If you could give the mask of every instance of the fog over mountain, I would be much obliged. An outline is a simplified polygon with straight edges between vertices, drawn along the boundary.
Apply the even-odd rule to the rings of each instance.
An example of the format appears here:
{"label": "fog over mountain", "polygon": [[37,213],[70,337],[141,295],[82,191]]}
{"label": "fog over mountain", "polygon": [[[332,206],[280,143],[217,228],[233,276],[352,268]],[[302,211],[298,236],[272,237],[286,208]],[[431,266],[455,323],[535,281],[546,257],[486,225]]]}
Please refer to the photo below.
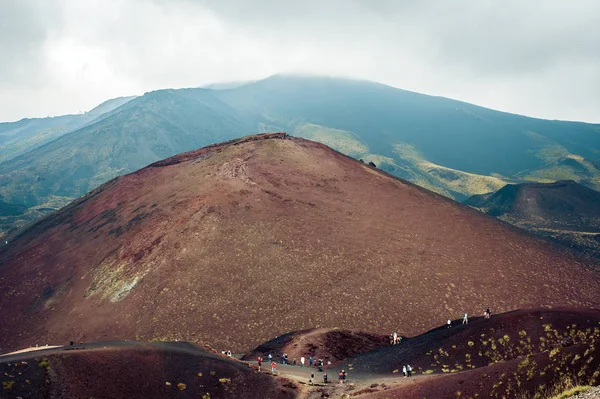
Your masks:
{"label": "fog over mountain", "polygon": [[3,60],[0,66],[0,121],[13,121],[23,118],[78,113],[111,98],[132,95],[163,88],[195,87],[223,81],[256,80],[276,73],[299,72],[367,79],[418,92],[449,97],[495,109],[542,118],[600,122],[600,51],[600,3],[593,0],[566,2],[554,0],[517,1],[429,0],[419,2],[382,0],[274,1],[266,0],[214,2],[185,0],[161,1],[26,0],[0,2],[0,50]]}

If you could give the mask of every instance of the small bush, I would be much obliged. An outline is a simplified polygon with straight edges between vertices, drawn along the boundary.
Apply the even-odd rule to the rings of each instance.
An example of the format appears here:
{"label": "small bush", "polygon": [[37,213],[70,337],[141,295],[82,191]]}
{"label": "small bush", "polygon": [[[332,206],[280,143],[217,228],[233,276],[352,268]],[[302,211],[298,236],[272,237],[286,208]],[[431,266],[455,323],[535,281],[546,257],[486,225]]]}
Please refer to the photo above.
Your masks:
{"label": "small bush", "polygon": [[2,382],[3,388],[3,390],[11,390],[15,382],[16,381],[4,381]]}
{"label": "small bush", "polygon": [[50,365],[47,359],[43,359],[39,364],[40,367],[46,369],[47,369],[51,366]]}

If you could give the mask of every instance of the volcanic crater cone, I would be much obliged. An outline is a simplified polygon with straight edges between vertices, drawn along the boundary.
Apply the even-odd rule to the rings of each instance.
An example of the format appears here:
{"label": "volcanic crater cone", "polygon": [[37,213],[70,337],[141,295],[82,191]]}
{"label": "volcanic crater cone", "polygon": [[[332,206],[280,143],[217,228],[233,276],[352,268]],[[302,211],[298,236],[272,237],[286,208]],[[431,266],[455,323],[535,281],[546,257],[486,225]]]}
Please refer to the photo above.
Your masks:
{"label": "volcanic crater cone", "polygon": [[26,230],[0,252],[0,310],[0,348],[15,349],[32,344],[115,339],[162,340],[183,340],[206,343],[223,350],[244,351],[285,332],[318,327],[335,327],[387,334],[395,330],[411,336],[466,313],[480,313],[489,305],[496,313],[517,308],[558,306],[593,307],[600,303],[600,283],[597,273],[567,252],[487,216],[334,151],[327,146],[281,134],[253,136],[181,154],[109,182]]}

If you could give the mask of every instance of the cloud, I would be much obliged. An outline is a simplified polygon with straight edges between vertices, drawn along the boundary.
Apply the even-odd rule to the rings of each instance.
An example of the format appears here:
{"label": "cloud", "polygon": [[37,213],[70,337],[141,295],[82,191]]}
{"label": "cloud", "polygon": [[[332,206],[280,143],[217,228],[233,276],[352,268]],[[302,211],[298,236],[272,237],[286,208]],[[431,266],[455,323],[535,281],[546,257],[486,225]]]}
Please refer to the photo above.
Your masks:
{"label": "cloud", "polygon": [[211,82],[255,79],[282,72],[309,72],[369,79],[416,91],[455,98],[493,108],[540,117],[600,122],[600,31],[600,3],[594,0],[559,1],[555,0],[505,1],[479,0],[424,0],[419,2],[398,0],[309,0],[302,1],[264,0],[104,0],[26,0],[0,3],[0,52],[10,55],[0,67],[0,120],[74,112],[90,108],[108,98],[168,87],[193,87]]}

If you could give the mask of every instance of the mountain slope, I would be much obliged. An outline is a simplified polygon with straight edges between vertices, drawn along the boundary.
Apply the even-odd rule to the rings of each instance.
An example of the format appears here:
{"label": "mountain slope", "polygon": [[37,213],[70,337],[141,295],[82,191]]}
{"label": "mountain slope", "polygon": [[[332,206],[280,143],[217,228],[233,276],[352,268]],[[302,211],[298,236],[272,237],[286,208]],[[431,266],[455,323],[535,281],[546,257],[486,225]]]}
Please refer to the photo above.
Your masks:
{"label": "mountain slope", "polygon": [[547,237],[553,238],[566,245],[590,254],[600,255],[600,193],[586,187],[573,181],[558,181],[553,183],[527,183],[512,185],[507,185],[495,193],[472,197],[463,203],[472,206],[489,215],[497,217],[509,223]]}
{"label": "mountain slope", "polygon": [[[221,90],[216,95],[242,111],[260,114],[287,130],[309,123],[349,132],[369,148],[369,152],[387,157],[395,162],[402,161],[403,155],[395,146],[411,147],[430,163],[470,173],[487,176],[495,174],[510,177],[524,171],[542,167],[550,159],[556,159],[573,154],[596,162],[600,161],[600,126],[582,123],[542,120],[500,112],[449,99],[424,95],[370,82],[316,77],[288,76],[276,76],[232,90]],[[597,179],[593,184],[600,184]],[[600,175],[596,169],[596,177]]]}
{"label": "mountain slope", "polygon": [[3,310],[3,321],[0,325],[0,348],[18,348],[32,342],[56,342],[116,339],[175,339],[201,342],[235,351],[249,348],[284,332],[319,327],[353,328],[386,335],[402,326],[406,334],[415,334],[463,312],[478,313],[490,304],[499,312],[521,307],[562,306],[592,307],[600,303],[600,281],[597,273],[566,252],[460,204],[393,177],[314,142],[277,134],[249,137],[179,155],[154,164],[135,173],[115,179],[26,230],[0,252],[0,306]]}
{"label": "mountain slope", "polygon": [[[52,203],[58,203],[56,209],[114,177],[138,169],[158,160],[212,142],[246,134],[252,129],[250,124],[236,117],[227,106],[212,98],[212,92],[205,90],[189,93],[185,90],[175,91],[165,91],[148,93],[101,117],[99,121],[72,133],[63,136],[31,152],[0,165],[0,197],[4,202],[34,207],[41,205],[53,209]],[[221,135],[217,132],[228,132]]]}
{"label": "mountain slope", "polygon": [[94,123],[0,166],[0,200],[16,206],[55,208],[120,174],[131,172],[159,159],[215,142],[254,132],[281,131],[324,143],[355,158],[361,158],[392,174],[454,199],[463,200],[473,195],[496,191],[507,183],[571,179],[600,190],[600,126],[582,123],[541,120],[491,110],[454,100],[423,95],[371,82],[329,78],[297,76],[275,76],[263,80],[219,90],[201,89],[163,90],[146,94],[111,112],[105,113]]}
{"label": "mountain slope", "polygon": [[0,162],[4,162],[26,153],[67,133],[78,129],[133,99],[135,97],[121,97],[106,101],[88,112],[81,114],[67,115],[55,117],[30,119],[23,119],[17,122],[5,123],[0,123]]}
{"label": "mountain slope", "polygon": [[298,387],[292,382],[256,372],[241,362],[203,350],[187,343],[160,343],[102,342],[97,343],[62,347],[18,354],[0,358],[0,371],[3,375],[3,398],[106,398],[117,399],[212,398],[245,399],[255,397],[258,391],[263,398],[284,399],[297,398]]}

